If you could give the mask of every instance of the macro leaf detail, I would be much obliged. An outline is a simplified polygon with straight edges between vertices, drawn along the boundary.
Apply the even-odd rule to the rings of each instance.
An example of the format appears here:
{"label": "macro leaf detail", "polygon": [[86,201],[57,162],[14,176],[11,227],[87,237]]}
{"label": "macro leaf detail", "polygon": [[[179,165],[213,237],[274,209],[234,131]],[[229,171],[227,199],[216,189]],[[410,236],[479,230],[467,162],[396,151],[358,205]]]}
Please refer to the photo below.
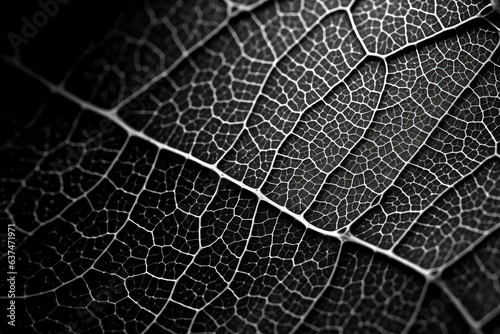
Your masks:
{"label": "macro leaf detail", "polygon": [[[53,74],[43,61],[44,44],[58,38],[53,29],[33,39],[15,55],[2,51],[2,66],[7,84],[0,151],[0,220],[16,228],[16,328],[26,333],[496,333],[500,332],[500,19],[493,1],[425,1],[267,0],[175,1],[128,1],[109,10],[102,21],[95,19],[95,35],[75,42],[82,51],[61,63],[54,49]],[[59,28],[74,19],[81,3],[59,8],[53,24]]]}

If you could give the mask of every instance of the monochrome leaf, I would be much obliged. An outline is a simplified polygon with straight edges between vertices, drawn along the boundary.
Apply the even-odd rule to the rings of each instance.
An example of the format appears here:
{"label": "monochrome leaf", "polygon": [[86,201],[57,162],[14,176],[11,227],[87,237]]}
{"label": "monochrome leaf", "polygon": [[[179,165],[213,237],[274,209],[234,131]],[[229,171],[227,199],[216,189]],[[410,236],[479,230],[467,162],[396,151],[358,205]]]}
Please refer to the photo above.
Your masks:
{"label": "monochrome leaf", "polygon": [[[498,333],[500,327],[500,20],[497,1],[445,1],[313,0],[197,0],[170,2],[147,0],[143,2],[127,1],[95,18],[95,33],[87,39],[71,40],[82,51],[60,55],[65,45],[55,46],[53,59],[43,62],[44,45],[58,38],[54,29],[42,32],[15,55],[4,51],[2,68],[5,83],[2,143],[0,149],[0,220],[16,226],[16,328],[25,333],[464,333]],[[78,15],[81,4],[58,5],[53,27],[61,29]]]}

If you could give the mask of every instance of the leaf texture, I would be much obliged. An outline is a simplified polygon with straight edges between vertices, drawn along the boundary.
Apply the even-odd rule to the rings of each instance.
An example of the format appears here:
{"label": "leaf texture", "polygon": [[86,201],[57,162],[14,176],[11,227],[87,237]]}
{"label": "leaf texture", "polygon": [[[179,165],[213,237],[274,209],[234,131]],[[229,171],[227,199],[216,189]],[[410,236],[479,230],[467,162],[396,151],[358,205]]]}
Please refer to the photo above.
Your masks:
{"label": "leaf texture", "polygon": [[52,26],[13,56],[4,51],[2,67],[6,89],[0,152],[0,221],[16,225],[16,328],[24,333],[494,333],[500,332],[500,21],[494,1],[437,1],[321,0],[162,1],[126,2],[103,13],[100,19],[93,9],[84,12],[95,27],[86,39],[71,39],[76,51],[64,53],[64,45],[55,46],[50,60],[44,46],[57,38],[82,8],[80,4],[61,5]]}

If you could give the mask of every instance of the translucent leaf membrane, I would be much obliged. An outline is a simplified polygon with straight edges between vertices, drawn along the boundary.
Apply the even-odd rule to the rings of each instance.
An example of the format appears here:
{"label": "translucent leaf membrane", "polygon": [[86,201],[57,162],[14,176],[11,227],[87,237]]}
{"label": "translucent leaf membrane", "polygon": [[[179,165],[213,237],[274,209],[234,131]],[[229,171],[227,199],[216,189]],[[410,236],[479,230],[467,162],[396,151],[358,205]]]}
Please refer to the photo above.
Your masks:
{"label": "translucent leaf membrane", "polygon": [[[500,97],[499,18],[489,1],[456,2],[316,1],[179,1],[171,3],[149,0],[107,9],[106,23],[96,20],[92,38],[75,41],[84,52],[59,62],[56,57],[44,65],[45,45],[54,47],[54,53],[66,55],[52,28],[1,64],[5,89],[0,136],[0,221],[16,225],[16,326],[25,333],[498,333],[500,253]],[[79,5],[69,5],[54,18],[54,28],[73,21]],[[7,292],[5,279],[0,285]]]}

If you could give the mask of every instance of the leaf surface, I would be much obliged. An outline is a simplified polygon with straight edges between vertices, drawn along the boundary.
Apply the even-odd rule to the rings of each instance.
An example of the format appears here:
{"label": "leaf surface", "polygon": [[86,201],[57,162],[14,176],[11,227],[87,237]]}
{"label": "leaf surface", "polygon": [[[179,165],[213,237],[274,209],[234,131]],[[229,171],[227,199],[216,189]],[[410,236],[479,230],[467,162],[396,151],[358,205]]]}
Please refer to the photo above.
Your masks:
{"label": "leaf surface", "polygon": [[130,2],[94,17],[95,34],[76,43],[83,52],[45,61],[43,45],[57,38],[56,29],[71,23],[81,5],[61,6],[53,25],[14,56],[3,55],[4,82],[12,82],[5,94],[4,133],[0,150],[0,220],[16,226],[17,324],[25,333],[311,333],[497,333],[500,321],[500,154],[500,20],[491,1],[408,2],[360,1],[178,1],[172,4],[151,0],[142,3]]}

